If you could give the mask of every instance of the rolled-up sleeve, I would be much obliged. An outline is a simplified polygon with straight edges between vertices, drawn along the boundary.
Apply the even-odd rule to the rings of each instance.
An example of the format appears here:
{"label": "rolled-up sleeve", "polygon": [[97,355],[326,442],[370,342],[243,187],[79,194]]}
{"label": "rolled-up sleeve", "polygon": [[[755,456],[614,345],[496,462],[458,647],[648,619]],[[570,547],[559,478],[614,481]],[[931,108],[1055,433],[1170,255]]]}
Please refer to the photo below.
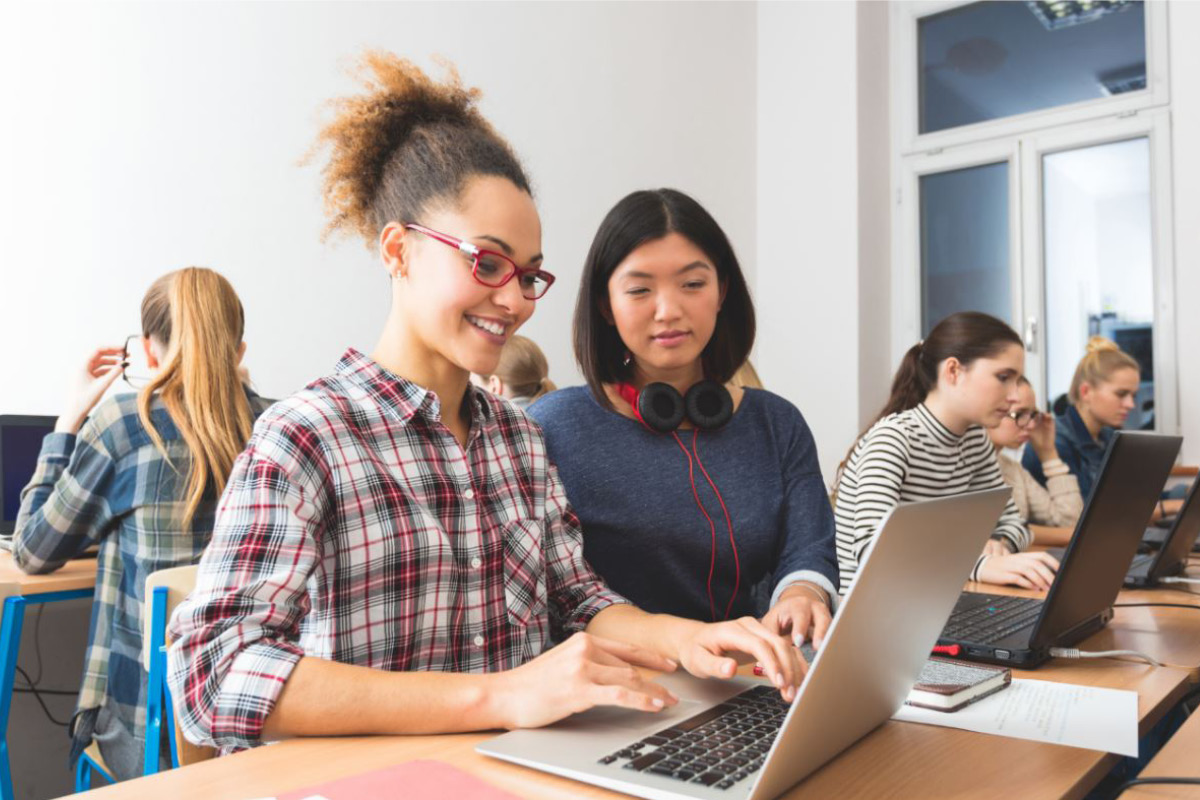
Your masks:
{"label": "rolled-up sleeve", "polygon": [[238,458],[218,508],[212,540],[200,562],[196,585],[189,597],[177,607],[170,624],[173,641],[168,654],[168,682],[180,710],[180,726],[188,740],[227,751],[261,744],[263,726],[303,651],[299,644],[301,623],[311,608],[307,583],[320,562],[324,497],[307,471],[280,464],[279,455],[302,453],[314,438],[258,431],[245,452]]}

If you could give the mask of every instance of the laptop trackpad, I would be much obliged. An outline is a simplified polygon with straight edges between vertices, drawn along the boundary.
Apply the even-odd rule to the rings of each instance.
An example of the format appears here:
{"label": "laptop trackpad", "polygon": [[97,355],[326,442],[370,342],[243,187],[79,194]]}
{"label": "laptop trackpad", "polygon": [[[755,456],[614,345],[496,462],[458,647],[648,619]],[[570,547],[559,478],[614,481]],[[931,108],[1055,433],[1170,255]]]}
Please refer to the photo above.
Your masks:
{"label": "laptop trackpad", "polygon": [[598,727],[640,730],[650,725],[656,725],[656,730],[668,727],[674,722],[680,721],[701,712],[708,706],[701,703],[681,699],[677,705],[660,712],[647,712],[611,706],[597,707],[571,716],[551,726],[557,730],[594,729]]}
{"label": "laptop trackpad", "polygon": [[695,715],[761,682],[744,679],[725,680],[713,679],[699,679],[683,671],[658,677],[657,682],[663,685],[680,698],[680,702],[674,706],[659,712],[647,712],[610,706],[597,707],[564,719],[551,727],[562,730],[599,727],[643,730],[649,726],[659,730]]}

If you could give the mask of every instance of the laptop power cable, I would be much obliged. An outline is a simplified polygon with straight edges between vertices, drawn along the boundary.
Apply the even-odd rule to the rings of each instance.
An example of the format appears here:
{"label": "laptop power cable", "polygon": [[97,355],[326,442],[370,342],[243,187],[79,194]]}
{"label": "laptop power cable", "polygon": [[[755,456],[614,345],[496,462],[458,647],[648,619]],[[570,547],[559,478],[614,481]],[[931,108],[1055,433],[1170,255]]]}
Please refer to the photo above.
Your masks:
{"label": "laptop power cable", "polygon": [[1094,658],[1110,658],[1122,656],[1140,659],[1156,667],[1163,667],[1163,664],[1147,654],[1138,651],[1126,650],[1094,651],[1083,651],[1073,648],[1052,648],[1048,650],[1052,657],[1071,659]]}
{"label": "laptop power cable", "polygon": [[1159,582],[1165,584],[1200,584],[1200,578],[1176,577],[1165,577],[1157,579]]}

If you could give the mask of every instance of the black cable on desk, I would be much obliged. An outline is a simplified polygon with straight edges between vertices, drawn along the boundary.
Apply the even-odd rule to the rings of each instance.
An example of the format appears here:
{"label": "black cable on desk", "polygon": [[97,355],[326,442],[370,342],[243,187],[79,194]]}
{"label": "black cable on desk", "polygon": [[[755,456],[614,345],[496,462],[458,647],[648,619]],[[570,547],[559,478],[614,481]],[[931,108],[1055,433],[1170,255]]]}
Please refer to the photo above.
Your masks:
{"label": "black cable on desk", "polygon": [[1139,778],[1128,781],[1121,786],[1116,793],[1118,797],[1128,789],[1136,786],[1154,784],[1183,785],[1200,785],[1200,778],[1159,777],[1151,777],[1147,778]]}

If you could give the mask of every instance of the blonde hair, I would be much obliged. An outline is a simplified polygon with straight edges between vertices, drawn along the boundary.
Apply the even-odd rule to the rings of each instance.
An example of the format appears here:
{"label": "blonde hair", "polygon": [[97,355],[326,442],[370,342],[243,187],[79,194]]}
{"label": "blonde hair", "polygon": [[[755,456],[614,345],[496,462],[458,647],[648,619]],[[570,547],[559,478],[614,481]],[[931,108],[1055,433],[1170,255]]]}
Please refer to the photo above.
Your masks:
{"label": "blonde hair", "polygon": [[1140,373],[1140,366],[1135,359],[1123,351],[1110,339],[1100,336],[1092,336],[1088,341],[1085,355],[1078,364],[1070,385],[1068,396],[1073,405],[1078,405],[1080,401],[1080,387],[1085,383],[1095,386],[1112,379],[1113,375],[1120,370],[1130,368]]}
{"label": "blonde hair", "polygon": [[765,388],[756,370],[751,361],[748,358],[731,378],[731,383],[736,386],[746,388],[763,389]]}
{"label": "blonde hair", "polygon": [[157,392],[191,455],[182,527],[188,528],[209,486],[218,494],[223,490],[235,460],[249,439],[254,420],[238,369],[239,351],[244,332],[244,310],[231,284],[216,271],[192,266],[159,277],[146,293],[142,305],[143,335],[154,339],[167,348],[158,374],[140,391],[138,399],[139,418],[159,451],[167,457],[164,441],[150,418],[152,397]]}
{"label": "blonde hair", "polygon": [[548,393],[556,390],[556,386],[548,377],[548,363],[546,357],[537,344],[527,337],[517,335],[510,338],[502,349],[499,362],[493,375],[497,377],[518,397],[523,397],[535,400]]}

